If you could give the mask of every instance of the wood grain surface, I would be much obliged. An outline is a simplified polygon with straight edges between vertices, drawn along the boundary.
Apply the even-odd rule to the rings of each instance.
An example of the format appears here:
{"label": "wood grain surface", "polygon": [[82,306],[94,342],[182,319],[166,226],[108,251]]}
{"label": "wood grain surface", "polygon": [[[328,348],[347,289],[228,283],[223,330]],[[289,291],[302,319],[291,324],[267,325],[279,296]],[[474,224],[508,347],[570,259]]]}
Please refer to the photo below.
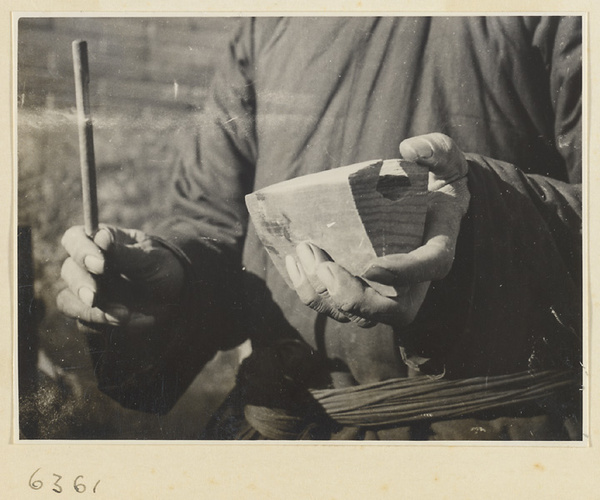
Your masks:
{"label": "wood grain surface", "polygon": [[285,257],[289,254],[295,255],[295,248],[300,242],[309,241],[326,251],[334,260],[356,276],[360,276],[373,259],[380,256],[411,251],[421,245],[427,208],[427,168],[403,160],[393,159],[389,160],[374,160],[300,177],[264,188],[247,196],[246,201],[251,218],[259,236],[276,267],[288,284],[292,286],[285,269]]}

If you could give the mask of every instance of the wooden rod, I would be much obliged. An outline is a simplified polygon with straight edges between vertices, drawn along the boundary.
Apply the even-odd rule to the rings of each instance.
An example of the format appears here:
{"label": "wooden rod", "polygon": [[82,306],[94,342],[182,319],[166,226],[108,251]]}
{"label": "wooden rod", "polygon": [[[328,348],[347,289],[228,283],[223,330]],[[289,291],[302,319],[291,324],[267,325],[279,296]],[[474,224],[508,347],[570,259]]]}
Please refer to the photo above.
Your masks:
{"label": "wooden rod", "polygon": [[95,162],[92,121],[89,100],[89,72],[87,48],[87,42],[82,40],[75,40],[72,44],[78,124],[81,173],[85,233],[92,238],[98,229],[98,210],[96,184]]}

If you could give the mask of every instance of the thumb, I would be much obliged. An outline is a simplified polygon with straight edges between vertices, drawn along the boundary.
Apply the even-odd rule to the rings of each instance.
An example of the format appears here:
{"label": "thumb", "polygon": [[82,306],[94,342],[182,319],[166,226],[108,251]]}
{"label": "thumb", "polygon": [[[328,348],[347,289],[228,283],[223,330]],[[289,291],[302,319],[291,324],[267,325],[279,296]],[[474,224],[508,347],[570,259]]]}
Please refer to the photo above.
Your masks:
{"label": "thumb", "polygon": [[94,236],[94,243],[104,251],[108,258],[108,265],[115,271],[127,274],[135,274],[147,268],[148,264],[148,249],[146,244],[148,239],[144,233],[140,231],[131,229],[124,229],[108,225],[102,225]]}
{"label": "thumb", "polygon": [[438,181],[442,181],[446,184],[463,177],[467,174],[468,168],[467,162],[463,153],[452,139],[446,135],[439,133],[432,133],[405,139],[399,146],[400,153],[403,158],[412,161],[428,166],[431,173],[435,175]]}
{"label": "thumb", "polygon": [[119,230],[119,228],[105,224],[101,224],[99,229],[94,235],[93,240],[96,245],[104,252],[106,253],[110,252],[117,238],[117,233]]}

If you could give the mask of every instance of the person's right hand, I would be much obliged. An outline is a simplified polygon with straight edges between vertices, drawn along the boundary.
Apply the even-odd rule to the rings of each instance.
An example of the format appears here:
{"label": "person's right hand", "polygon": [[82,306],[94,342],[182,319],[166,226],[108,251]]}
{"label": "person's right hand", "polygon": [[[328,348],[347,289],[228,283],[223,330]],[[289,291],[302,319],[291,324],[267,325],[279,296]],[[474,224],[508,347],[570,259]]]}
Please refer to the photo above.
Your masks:
{"label": "person's right hand", "polygon": [[122,327],[128,330],[144,330],[169,319],[170,314],[180,301],[185,281],[183,266],[173,251],[141,231],[102,225],[92,240],[86,235],[82,226],[72,227],[65,232],[61,242],[69,255],[62,267],[61,276],[67,286],[57,296],[57,307],[66,315],[94,328],[106,325]]}

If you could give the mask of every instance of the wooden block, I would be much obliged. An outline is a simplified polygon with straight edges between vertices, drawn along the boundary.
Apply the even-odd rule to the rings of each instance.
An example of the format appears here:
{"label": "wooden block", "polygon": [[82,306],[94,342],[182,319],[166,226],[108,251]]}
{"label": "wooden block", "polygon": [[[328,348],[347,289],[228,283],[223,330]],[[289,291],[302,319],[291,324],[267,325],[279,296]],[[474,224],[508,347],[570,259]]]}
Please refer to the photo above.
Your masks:
{"label": "wooden block", "polygon": [[[246,203],[256,231],[278,270],[289,285],[293,288],[285,269],[285,257],[289,254],[295,255],[295,247],[301,242],[311,242],[326,251],[332,259],[356,276],[360,276],[372,260],[379,256],[408,252],[421,245],[427,209],[428,168],[403,160],[387,160],[374,160],[300,177],[269,186],[246,196]],[[374,285],[379,291],[388,295],[395,295],[393,288]]]}

